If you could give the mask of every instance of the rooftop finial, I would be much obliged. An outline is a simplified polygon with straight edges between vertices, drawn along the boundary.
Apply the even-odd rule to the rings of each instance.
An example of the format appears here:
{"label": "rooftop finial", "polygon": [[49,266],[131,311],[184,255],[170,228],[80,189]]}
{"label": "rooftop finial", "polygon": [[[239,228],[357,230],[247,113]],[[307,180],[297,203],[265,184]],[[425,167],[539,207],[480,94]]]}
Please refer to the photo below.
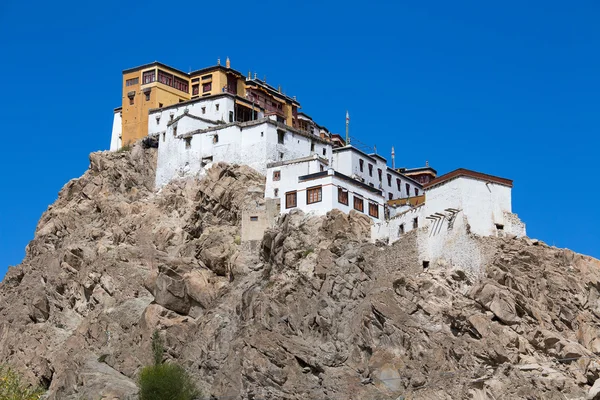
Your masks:
{"label": "rooftop finial", "polygon": [[257,77],[257,72],[254,72],[254,78],[256,81]]}
{"label": "rooftop finial", "polygon": [[221,62],[219,57],[217,60],[217,65],[221,65]]}
{"label": "rooftop finial", "polygon": [[264,75],[263,82],[266,83],[267,81],[267,77],[268,76]]}
{"label": "rooftop finial", "polygon": [[281,85],[278,85],[278,92],[281,93],[282,92]]}
{"label": "rooftop finial", "polygon": [[393,145],[391,151],[392,165],[392,169],[395,169],[395,153]]}
{"label": "rooftop finial", "polygon": [[377,154],[377,149],[375,144],[374,147],[374,153]]}
{"label": "rooftop finial", "polygon": [[226,68],[230,68],[231,67],[230,62],[230,60],[228,56],[226,59]]}
{"label": "rooftop finial", "polygon": [[350,120],[349,113],[347,110],[346,115],[346,145],[348,145],[350,144],[349,131],[349,124]]}
{"label": "rooftop finial", "polygon": [[428,160],[426,160],[426,165],[428,168],[429,165]]}
{"label": "rooftop finial", "polygon": [[250,80],[251,78],[251,71],[249,70],[248,72],[247,79]]}

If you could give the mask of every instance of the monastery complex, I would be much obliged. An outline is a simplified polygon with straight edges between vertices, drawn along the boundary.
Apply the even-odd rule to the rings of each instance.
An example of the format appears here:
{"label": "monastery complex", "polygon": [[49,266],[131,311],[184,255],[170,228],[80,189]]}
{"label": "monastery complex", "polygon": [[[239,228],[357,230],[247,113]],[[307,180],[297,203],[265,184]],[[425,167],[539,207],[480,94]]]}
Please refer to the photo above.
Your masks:
{"label": "monastery complex", "polygon": [[435,256],[448,242],[457,231],[484,236],[511,235],[519,237],[525,235],[525,226],[511,210],[511,180],[460,168],[440,177],[430,165],[412,169],[395,168],[395,157],[392,149],[391,167],[382,155],[363,151],[347,142],[347,137],[332,133],[301,111],[300,102],[294,97],[288,96],[250,73],[245,75],[233,69],[228,58],[224,66],[219,62],[214,66],[187,73],[157,62],[123,71],[121,107],[115,109],[110,150],[114,151],[126,145],[147,137],[158,143],[158,158],[155,184],[158,190],[173,179],[201,176],[212,163],[224,162],[248,165],[266,176],[265,197],[267,206],[263,209],[248,209],[242,222],[243,240],[259,240],[265,228],[272,226],[277,216],[297,209],[320,216],[335,208],[347,213],[353,210],[367,215],[373,220],[372,238],[390,243],[412,230],[419,230],[424,257]]}

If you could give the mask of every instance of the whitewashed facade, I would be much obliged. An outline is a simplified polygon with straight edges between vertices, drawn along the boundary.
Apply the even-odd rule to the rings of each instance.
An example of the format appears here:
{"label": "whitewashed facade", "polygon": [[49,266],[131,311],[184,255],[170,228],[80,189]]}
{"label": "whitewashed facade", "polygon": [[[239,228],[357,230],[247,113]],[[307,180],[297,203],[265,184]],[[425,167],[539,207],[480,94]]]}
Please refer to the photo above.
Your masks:
{"label": "whitewashed facade", "polygon": [[[511,197],[512,181],[462,170],[464,173],[454,172],[438,178],[425,187],[426,200],[424,204],[413,208],[409,208],[383,223],[375,224],[372,228],[372,236],[374,240],[384,240],[391,243],[399,239],[401,235],[420,228],[427,232],[429,237],[434,237],[441,232],[452,230],[455,226],[464,227],[466,232],[482,236],[496,236],[513,235],[517,237],[521,237],[526,235],[525,225],[520,221],[517,215],[512,213]],[[443,178],[452,174],[456,175],[448,179]]]}
{"label": "whitewashed facade", "polygon": [[387,166],[386,159],[376,154],[367,154],[352,146],[346,146],[333,150],[333,160],[332,165],[335,170],[354,178],[372,187],[382,190],[385,199],[389,200],[417,196],[423,194],[423,189],[421,184]]}
{"label": "whitewashed facade", "polygon": [[110,151],[116,151],[122,147],[122,114],[120,109],[115,109],[114,113],[110,147]]}

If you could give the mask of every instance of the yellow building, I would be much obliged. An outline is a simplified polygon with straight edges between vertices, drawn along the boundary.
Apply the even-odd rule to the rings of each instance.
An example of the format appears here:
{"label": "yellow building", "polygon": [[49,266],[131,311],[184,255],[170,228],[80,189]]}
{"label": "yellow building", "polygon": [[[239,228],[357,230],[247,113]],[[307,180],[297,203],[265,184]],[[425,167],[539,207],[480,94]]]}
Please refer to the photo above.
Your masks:
{"label": "yellow building", "polygon": [[236,101],[236,121],[242,122],[253,119],[257,112],[262,112],[265,116],[276,115],[277,120],[293,127],[299,126],[298,111],[300,105],[296,100],[282,93],[280,89],[276,89],[248,73],[247,77],[230,67],[230,62],[228,58],[225,66],[218,65],[187,73],[158,62],[151,63],[123,71],[122,89],[122,106],[120,110],[121,116],[121,144],[127,145],[148,135],[148,114],[150,110],[188,101],[192,101],[226,92],[239,97]]}

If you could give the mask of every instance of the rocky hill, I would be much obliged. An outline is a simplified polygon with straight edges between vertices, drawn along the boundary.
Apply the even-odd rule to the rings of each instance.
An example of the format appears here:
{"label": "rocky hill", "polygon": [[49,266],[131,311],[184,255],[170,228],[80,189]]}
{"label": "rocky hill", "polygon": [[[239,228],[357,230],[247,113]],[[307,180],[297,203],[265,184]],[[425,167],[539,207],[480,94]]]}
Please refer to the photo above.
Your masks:
{"label": "rocky hill", "polygon": [[335,211],[322,218],[292,212],[266,233],[261,243],[240,242],[240,213],[247,204],[263,204],[264,177],[245,166],[214,165],[202,179],[175,181],[158,192],[153,190],[156,150],[138,144],[129,151],[91,154],[89,170],[80,178],[70,181],[42,217],[22,265],[10,268],[0,287],[0,363],[10,363],[32,381],[46,386],[50,399],[135,399],[137,371],[151,361],[150,340],[156,328],[165,339],[168,359],[177,361],[193,375],[208,399],[242,399],[600,399],[600,335],[600,261],[528,239],[475,238],[491,262],[474,272],[440,259],[424,270],[417,260],[415,235],[409,233],[392,246],[368,243],[369,218]]}

